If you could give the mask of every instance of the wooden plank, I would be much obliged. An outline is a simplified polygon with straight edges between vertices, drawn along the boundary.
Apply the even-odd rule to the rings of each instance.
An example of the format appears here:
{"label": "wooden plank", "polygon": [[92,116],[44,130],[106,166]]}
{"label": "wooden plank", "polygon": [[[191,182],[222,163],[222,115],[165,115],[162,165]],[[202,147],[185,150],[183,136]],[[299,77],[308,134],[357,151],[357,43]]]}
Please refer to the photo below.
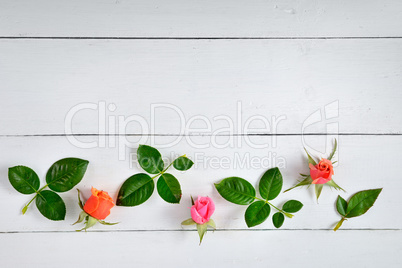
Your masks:
{"label": "wooden plank", "polygon": [[[398,112],[402,98],[400,87],[402,83],[402,39],[382,39],[375,40],[130,40],[0,40],[0,113],[8,116],[2,116],[0,135],[55,134],[66,134],[65,118],[74,114],[71,133],[78,134],[96,133],[105,134],[197,134],[211,135],[257,133],[279,134],[322,133],[334,132],[351,133],[402,134],[402,114]],[[77,107],[86,108],[75,113],[71,111]],[[102,129],[97,121],[105,122],[106,126]],[[316,122],[316,111],[321,118]],[[119,126],[111,129],[108,124]],[[103,113],[105,120],[98,115]],[[155,115],[151,120],[152,110]]]}
{"label": "wooden plank", "polygon": [[[211,137],[185,137],[176,145],[159,150],[170,161],[178,155],[186,154],[194,160],[195,164],[191,170],[181,173],[171,170],[172,174],[176,175],[182,185],[183,197],[180,205],[166,204],[156,193],[144,204],[134,208],[116,207],[108,220],[121,223],[114,226],[94,226],[94,230],[112,231],[137,230],[178,230],[182,220],[189,218],[190,196],[207,195],[216,201],[216,211],[213,217],[219,229],[247,229],[244,219],[245,206],[234,205],[220,197],[213,185],[226,177],[239,176],[248,180],[256,187],[261,176],[269,167],[279,166],[285,180],[283,189],[287,189],[296,183],[300,172],[308,172],[301,136],[263,137],[241,137],[242,146],[236,144],[233,148],[227,147],[220,149],[214,147],[200,148],[193,144],[212,144]],[[4,174],[0,189],[0,210],[7,219],[0,221],[0,232],[73,231],[78,227],[69,225],[77,219],[80,210],[77,204],[76,190],[61,194],[68,208],[65,222],[52,222],[42,217],[34,206],[31,206],[26,215],[21,215],[21,209],[31,198],[15,191],[6,178],[8,166],[25,165],[34,169],[43,180],[49,166],[57,160],[66,157],[78,157],[89,160],[90,164],[84,179],[78,186],[88,198],[91,186],[103,189],[116,198],[118,190],[125,179],[136,173],[143,172],[135,160],[130,160],[129,155],[134,152],[138,142],[133,140],[126,144],[134,149],[117,147],[85,149],[74,146],[64,137],[2,137],[0,141],[1,173]],[[402,182],[395,174],[399,174],[399,165],[390,164],[392,160],[399,159],[402,146],[402,136],[340,136],[339,141],[339,153],[336,157],[339,162],[335,168],[334,180],[349,192],[345,193],[324,188],[319,204],[315,201],[313,189],[297,189],[281,195],[272,203],[279,205],[290,199],[296,199],[304,202],[304,208],[292,219],[286,219],[283,229],[331,229],[340,218],[335,209],[335,201],[339,193],[347,199],[356,191],[383,187],[384,189],[374,207],[364,216],[344,222],[343,229],[401,229],[402,216],[394,212],[399,211],[399,203],[394,200],[399,194]],[[326,136],[309,136],[304,138],[307,146],[325,153]],[[171,137],[156,137],[154,143],[161,147],[171,141]],[[256,229],[274,229],[270,219]],[[97,137],[78,137],[83,142],[96,141]],[[267,144],[268,148],[262,149],[256,148],[254,144]],[[124,148],[125,159],[119,160],[119,152]],[[219,137],[218,141],[222,144],[230,137]],[[250,138],[247,144],[244,138]],[[376,159],[376,155],[383,156]]]}
{"label": "wooden plank", "polygon": [[177,0],[168,2],[163,0],[143,1],[108,0],[100,1],[85,1],[73,0],[56,2],[47,0],[33,1],[26,0],[18,1],[8,0],[0,2],[0,36],[10,36],[19,37],[24,36],[69,37],[116,37],[365,37],[402,36],[402,31],[400,26],[402,22],[402,4],[399,0],[351,1],[342,0],[334,2],[330,0],[320,1],[297,0],[273,1],[258,0],[242,1],[211,1]]}
{"label": "wooden plank", "polygon": [[[4,246],[0,252],[0,266],[6,268],[27,266],[44,267],[54,267],[56,262],[58,267],[85,266],[113,266],[117,263],[121,266],[130,266],[134,265],[139,267],[156,266],[171,267],[184,266],[199,267],[266,267],[272,265],[286,267],[337,267],[377,267],[383,265],[387,267],[398,267],[402,266],[401,249],[402,231],[340,231],[335,233],[331,231],[304,231],[295,233],[294,231],[228,231],[207,233],[202,245],[198,247],[197,232],[162,232],[68,233],[0,234],[0,238]],[[326,254],[322,249],[328,249]]]}

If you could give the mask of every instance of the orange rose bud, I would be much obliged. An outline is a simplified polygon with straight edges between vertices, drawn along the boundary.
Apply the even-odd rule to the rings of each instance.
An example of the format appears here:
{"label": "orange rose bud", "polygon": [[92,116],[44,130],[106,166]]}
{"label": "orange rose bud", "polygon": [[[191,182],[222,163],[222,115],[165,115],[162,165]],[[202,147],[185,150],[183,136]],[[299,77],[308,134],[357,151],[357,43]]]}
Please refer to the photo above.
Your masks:
{"label": "orange rose bud", "polygon": [[92,187],[91,192],[92,192],[92,196],[88,199],[83,208],[86,213],[95,218],[99,220],[102,220],[106,218],[110,213],[110,209],[115,206],[115,205],[112,198],[110,197],[108,193],[104,191],[100,191],[95,188]]}

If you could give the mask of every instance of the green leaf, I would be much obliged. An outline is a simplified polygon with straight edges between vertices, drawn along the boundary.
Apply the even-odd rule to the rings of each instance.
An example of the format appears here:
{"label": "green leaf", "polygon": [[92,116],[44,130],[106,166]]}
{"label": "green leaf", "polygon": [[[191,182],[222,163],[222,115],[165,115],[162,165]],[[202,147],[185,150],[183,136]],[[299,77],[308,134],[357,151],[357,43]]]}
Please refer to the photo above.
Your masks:
{"label": "green leaf", "polygon": [[314,166],[318,164],[316,162],[307,151],[304,147],[304,149],[308,157],[308,163],[314,165]]}
{"label": "green leaf", "polygon": [[158,179],[157,186],[157,190],[162,199],[163,199],[167,202],[172,203],[179,203],[182,195],[180,184],[176,178],[172,175],[168,173],[165,173],[161,175],[162,176]]}
{"label": "green leaf", "polygon": [[188,218],[190,219],[185,220],[180,224],[182,225],[195,225],[196,223],[192,218]]}
{"label": "green leaf", "polygon": [[315,192],[317,200],[317,202],[319,198],[323,187],[323,184],[315,184]]}
{"label": "green leaf", "polygon": [[140,166],[146,171],[151,174],[157,174],[163,171],[164,167],[164,163],[161,156],[160,152],[156,149],[150,146],[144,145],[140,145],[137,151],[137,155]]}
{"label": "green leaf", "polygon": [[70,190],[81,181],[86,171],[89,161],[77,158],[64,158],[54,163],[49,169],[46,175],[46,181],[50,189],[57,192],[65,192]]}
{"label": "green leaf", "polygon": [[154,182],[152,178],[147,174],[143,173],[139,173],[134,175],[130,177],[124,182],[119,191],[117,200],[116,202],[117,206],[136,206],[141,204],[148,200],[152,194],[154,190]]}
{"label": "green leaf", "polygon": [[294,186],[284,191],[284,193],[293,189],[297,187],[308,185],[311,185],[313,180],[312,179],[310,175],[308,175],[304,180],[300,181]]}
{"label": "green leaf", "polygon": [[245,219],[246,223],[249,228],[260,224],[264,222],[268,217],[270,213],[270,207],[268,204],[263,201],[257,201],[253,203],[247,208],[247,209],[245,213]]}
{"label": "green leaf", "polygon": [[346,200],[344,200],[339,194],[336,202],[337,211],[343,216],[347,215],[346,214],[347,208],[347,204]]}
{"label": "green leaf", "polygon": [[65,218],[66,212],[66,207],[64,202],[60,196],[56,193],[48,190],[44,190],[38,193],[36,200],[36,205],[41,214],[47,218],[51,220],[57,221],[66,219]]}
{"label": "green leaf", "polygon": [[337,147],[337,141],[335,138],[335,142],[333,150],[328,158],[328,160],[331,160],[333,157],[336,151]]}
{"label": "green leaf", "polygon": [[274,214],[272,218],[273,223],[276,228],[280,228],[283,224],[285,219],[283,214],[280,212],[278,212]]}
{"label": "green leaf", "polygon": [[303,206],[303,205],[300,201],[294,200],[289,200],[283,205],[282,210],[286,211],[284,212],[293,213],[298,212]]}
{"label": "green leaf", "polygon": [[193,165],[194,164],[192,160],[191,160],[185,156],[182,156],[174,160],[173,164],[174,168],[181,171],[185,171],[191,168]]}
{"label": "green leaf", "polygon": [[39,189],[40,183],[38,175],[30,168],[25,166],[17,166],[9,168],[8,173],[8,177],[11,184],[17,191],[23,194],[30,194],[34,193]]}
{"label": "green leaf", "polygon": [[374,189],[361,191],[355,194],[349,199],[348,203],[345,217],[350,218],[359,216],[365,214],[374,204],[378,196],[382,190],[382,188],[378,189]]}
{"label": "green leaf", "polygon": [[276,168],[272,168],[265,172],[261,179],[259,183],[259,188],[260,194],[264,199],[268,200],[272,200],[276,198],[279,194],[280,193],[282,188],[283,182],[282,176],[279,170],[279,168],[275,167]]}
{"label": "green leaf", "polygon": [[247,181],[241,178],[237,177],[230,177],[223,180],[218,184],[214,184],[217,190],[222,197],[228,201],[236,204],[243,205],[247,205],[253,202],[255,198],[256,193],[254,187]]}
{"label": "green leaf", "polygon": [[207,223],[203,223],[205,224],[197,224],[197,229],[200,239],[200,245],[204,236],[207,231],[207,225],[208,227]]}

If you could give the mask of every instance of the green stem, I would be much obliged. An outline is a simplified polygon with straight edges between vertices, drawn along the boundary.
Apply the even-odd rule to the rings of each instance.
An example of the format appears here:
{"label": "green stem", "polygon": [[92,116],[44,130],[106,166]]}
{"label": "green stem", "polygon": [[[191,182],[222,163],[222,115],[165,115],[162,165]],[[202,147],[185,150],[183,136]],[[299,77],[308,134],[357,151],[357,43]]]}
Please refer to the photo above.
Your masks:
{"label": "green stem", "polygon": [[37,194],[35,194],[35,196],[23,207],[22,212],[23,216],[25,214],[29,206],[34,200],[37,196]]}
{"label": "green stem", "polygon": [[277,210],[282,213],[289,218],[291,218],[295,215],[286,212],[281,209],[278,208],[269,202],[267,201],[269,200],[264,200],[257,197],[253,197],[256,199],[264,202],[268,204]]}
{"label": "green stem", "polygon": [[41,188],[37,191],[37,194],[42,191],[42,190],[48,186],[48,184],[47,184]]}
{"label": "green stem", "polygon": [[162,174],[166,172],[170,167],[173,163],[173,162],[169,164],[161,173]]}
{"label": "green stem", "polygon": [[36,198],[41,191],[49,185],[47,183],[45,186],[41,188],[37,191],[36,192],[35,196],[23,207],[22,212],[23,216],[25,214],[29,206]]}
{"label": "green stem", "polygon": [[[168,165],[165,169],[161,171],[156,175],[151,178],[152,180],[158,177],[159,176],[164,174],[172,165],[174,161]],[[182,155],[184,156],[180,156],[180,157],[184,157],[187,155]]]}
{"label": "green stem", "polygon": [[342,224],[346,219],[344,216],[337,224],[334,229],[334,231],[336,231],[340,228]]}
{"label": "green stem", "polygon": [[[168,166],[167,168],[162,171],[162,175],[165,171],[166,172],[167,169],[170,168],[170,165],[171,167],[174,161],[172,161]],[[182,157],[186,157],[186,154],[183,155],[178,157],[178,158]]]}
{"label": "green stem", "polygon": [[286,212],[278,208],[269,202],[267,200],[266,203],[267,203],[273,207],[277,210],[282,213],[289,218],[291,218],[295,215]]}
{"label": "green stem", "polygon": [[150,178],[152,179],[152,180],[156,178],[162,174],[163,173],[158,173],[158,174]]}

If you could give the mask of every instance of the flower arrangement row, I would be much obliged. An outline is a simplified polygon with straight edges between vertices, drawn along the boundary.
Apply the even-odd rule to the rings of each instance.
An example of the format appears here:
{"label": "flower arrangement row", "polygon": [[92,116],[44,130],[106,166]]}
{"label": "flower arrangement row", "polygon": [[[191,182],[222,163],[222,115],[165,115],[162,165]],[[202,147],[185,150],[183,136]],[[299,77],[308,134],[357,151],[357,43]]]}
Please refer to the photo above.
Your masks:
{"label": "flower arrangement row", "polygon": [[[140,165],[146,173],[139,173],[130,177],[124,182],[119,190],[116,202],[104,191],[92,188],[90,198],[84,203],[81,198],[78,188],[78,204],[82,210],[75,224],[84,222],[84,227],[78,231],[86,230],[98,223],[105,225],[112,225],[117,224],[104,221],[108,216],[115,205],[129,207],[137,206],[147,201],[153,193],[155,188],[155,181],[158,194],[167,203],[179,204],[182,196],[181,186],[177,178],[167,171],[172,167],[180,171],[185,171],[193,167],[193,162],[184,155],[179,157],[165,167],[161,154],[157,149],[146,145],[140,145],[137,151],[137,158]],[[24,166],[17,166],[9,168],[8,177],[12,186],[20,193],[35,196],[22,208],[22,214],[26,213],[30,204],[34,201],[40,213],[45,217],[51,220],[58,221],[65,219],[66,209],[64,201],[57,193],[66,192],[72,189],[84,178],[89,161],[77,158],[64,158],[54,163],[46,173],[46,186],[40,187],[39,177],[31,168]],[[273,225],[278,229],[282,226],[286,218],[292,218],[296,212],[302,209],[303,205],[299,200],[289,200],[280,207],[272,202],[282,191],[283,179],[279,168],[275,167],[266,171],[259,181],[258,187],[259,197],[256,190],[251,183],[241,177],[228,177],[215,184],[215,188],[224,199],[235,204],[248,206],[245,212],[244,219],[249,228],[259,225],[268,219],[272,209],[276,211],[272,216]],[[297,187],[314,185],[317,200],[319,199],[322,189],[326,185],[335,189],[344,191],[333,179],[334,172],[332,159],[337,149],[337,143],[335,139],[334,147],[328,158],[315,159],[306,151],[309,170],[309,174],[300,174],[302,178],[295,186],[283,192],[289,191]],[[360,191],[356,193],[347,201],[339,195],[336,201],[336,208],[341,217],[334,230],[339,229],[345,220],[365,214],[374,204],[383,188]],[[210,197],[199,196],[195,201],[191,196],[192,205],[189,213],[191,217],[180,224],[185,225],[196,225],[199,236],[200,244],[209,227],[216,230],[216,224],[211,218],[215,210],[215,204]]]}

